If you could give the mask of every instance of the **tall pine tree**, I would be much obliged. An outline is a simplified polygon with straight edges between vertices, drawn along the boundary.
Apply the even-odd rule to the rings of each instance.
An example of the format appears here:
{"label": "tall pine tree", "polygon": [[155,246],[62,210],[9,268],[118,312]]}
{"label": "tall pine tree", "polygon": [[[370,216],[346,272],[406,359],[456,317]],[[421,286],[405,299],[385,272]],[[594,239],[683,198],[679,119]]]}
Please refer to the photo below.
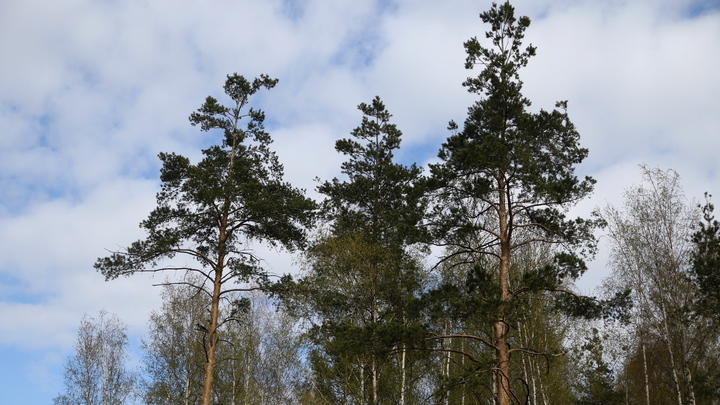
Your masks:
{"label": "tall pine tree", "polygon": [[311,357],[322,396],[338,403],[403,403],[412,392],[408,375],[411,360],[404,344],[414,319],[407,305],[419,290],[422,282],[422,274],[413,245],[421,239],[422,231],[418,226],[423,217],[425,202],[422,186],[421,169],[414,165],[406,166],[395,162],[393,153],[400,147],[401,133],[390,121],[391,115],[377,96],[370,104],[361,103],[358,108],[364,114],[361,125],[351,132],[352,138],[337,140],[336,150],[349,158],[340,166],[347,180],[334,179],[321,184],[317,191],[326,196],[321,210],[327,226],[306,254],[309,271],[298,283],[298,297],[305,300],[311,318],[317,321],[312,337],[318,348]]}
{"label": "tall pine tree", "polygon": [[692,238],[695,248],[692,254],[692,270],[691,275],[699,289],[700,296],[696,305],[698,312],[720,319],[720,223],[713,216],[714,206],[709,200],[711,196],[706,193],[706,204],[702,206],[703,220],[699,225]]}
{"label": "tall pine tree", "polygon": [[[283,181],[283,168],[274,152],[270,150],[271,137],[264,129],[264,112],[252,108],[245,110],[251,96],[261,89],[274,87],[277,81],[265,75],[250,81],[234,73],[227,78],[223,89],[232,102],[228,108],[210,96],[190,118],[192,125],[199,125],[203,131],[220,130],[223,134],[222,143],[203,150],[204,159],[193,165],[188,158],[172,153],[160,153],[163,165],[161,171],[162,189],[157,195],[157,207],[140,226],[148,233],[146,239],[133,242],[129,247],[97,261],[95,266],[108,280],[138,272],[183,271],[198,274],[202,282],[193,286],[205,293],[208,300],[208,317],[200,327],[206,332],[204,340],[206,357],[202,397],[202,405],[210,405],[218,339],[218,330],[226,320],[220,318],[220,300],[233,292],[261,289],[267,285],[267,273],[260,265],[260,260],[246,243],[253,240],[292,249],[302,246],[305,236],[303,226],[309,225],[314,204],[303,196],[302,191]],[[247,126],[243,129],[240,124],[247,119]]]}
{"label": "tall pine tree", "polygon": [[[583,161],[589,151],[579,146],[579,135],[566,112],[567,102],[559,102],[553,111],[528,112],[530,101],[523,96],[519,72],[535,54],[534,46],[523,47],[522,41],[530,20],[526,17],[516,18],[514,7],[507,2],[480,14],[482,21],[491,26],[485,37],[492,45],[486,48],[476,37],[464,43],[467,55],[466,68],[483,67],[479,75],[468,79],[462,84],[470,92],[480,95],[481,99],[471,106],[462,129],[451,121],[449,128],[453,132],[439,152],[442,162],[431,167],[435,191],[434,227],[439,244],[447,246],[459,263],[475,263],[473,281],[494,294],[487,311],[492,315],[493,340],[484,342],[494,351],[494,394],[497,405],[508,405],[514,394],[511,389],[510,361],[513,352],[530,350],[509,346],[509,335],[517,322],[512,316],[512,307],[519,297],[532,291],[563,291],[563,283],[580,275],[586,268],[578,252],[593,250],[595,241],[592,234],[595,221],[582,219],[569,220],[565,215],[566,210],[592,191],[594,182],[592,178],[579,179],[574,172],[575,166]],[[511,276],[516,251],[528,244],[549,244],[557,247],[551,264],[526,272],[520,280]]]}

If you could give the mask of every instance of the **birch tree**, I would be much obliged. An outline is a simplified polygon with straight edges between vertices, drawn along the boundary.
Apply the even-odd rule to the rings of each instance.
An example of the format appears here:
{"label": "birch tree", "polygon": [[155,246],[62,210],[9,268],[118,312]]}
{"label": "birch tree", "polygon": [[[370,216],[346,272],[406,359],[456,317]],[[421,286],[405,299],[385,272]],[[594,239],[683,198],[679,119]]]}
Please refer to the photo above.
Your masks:
{"label": "birch tree", "polygon": [[626,189],[624,206],[620,208],[609,206],[604,211],[612,247],[611,254],[612,277],[608,282],[617,289],[631,288],[634,303],[633,324],[637,342],[635,359],[642,362],[645,388],[642,393],[642,402],[658,403],[695,404],[694,373],[704,331],[703,322],[691,322],[690,312],[696,292],[688,276],[692,249],[691,237],[694,225],[699,221],[699,210],[685,198],[677,172],[642,166],[643,184]]}
{"label": "birch tree", "polygon": [[129,369],[127,364],[129,360],[128,347],[127,326],[115,315],[101,310],[97,318],[92,317],[86,314],[81,320],[75,345],[75,353],[66,361],[64,375],[65,392],[54,399],[54,405],[124,405],[135,396],[137,376],[135,372]]}
{"label": "birch tree", "polygon": [[204,322],[206,310],[206,300],[201,291],[191,287],[182,285],[167,285],[163,287],[163,303],[161,309],[150,314],[148,335],[143,339],[143,347],[146,379],[143,397],[147,405],[195,405],[201,402],[203,372],[205,360],[203,344],[203,332],[197,328]]}

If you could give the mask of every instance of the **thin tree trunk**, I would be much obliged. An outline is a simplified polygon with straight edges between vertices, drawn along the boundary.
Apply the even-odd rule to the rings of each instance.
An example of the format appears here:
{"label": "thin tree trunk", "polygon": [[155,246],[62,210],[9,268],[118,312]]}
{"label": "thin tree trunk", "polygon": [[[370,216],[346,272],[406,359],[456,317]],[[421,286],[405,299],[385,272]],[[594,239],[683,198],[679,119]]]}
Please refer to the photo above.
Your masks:
{"label": "thin tree trunk", "polygon": [[373,353],[371,368],[372,376],[372,405],[378,405],[378,382],[377,361],[376,357]]}
{"label": "thin tree trunk", "polygon": [[[233,353],[231,369],[232,369],[232,386],[231,405],[236,405],[237,387],[237,377],[236,372],[237,360],[236,355],[237,357],[237,353]],[[233,346],[233,351],[235,351],[235,349]]]}
{"label": "thin tree trunk", "polygon": [[689,405],[694,405],[696,404],[696,400],[694,392],[694,388],[692,378],[689,367],[687,363],[687,361],[684,361],[685,365],[684,369],[686,376],[686,380],[688,385],[688,389],[690,398],[689,401]]}
{"label": "thin tree trunk", "polygon": [[[441,363],[441,371],[443,376],[445,376],[446,382],[449,377],[450,373],[450,364],[451,360],[450,356],[450,352],[445,352],[443,359]],[[444,405],[449,405],[450,390],[449,385],[445,392]],[[449,334],[449,327],[447,319],[445,322],[445,334]],[[447,340],[451,343],[452,339]],[[445,345],[445,341],[443,341],[442,344]]]}
{"label": "thin tree trunk", "polygon": [[188,365],[187,369],[187,373],[185,381],[184,405],[189,405],[190,387],[190,368]]}
{"label": "thin tree trunk", "polygon": [[498,206],[500,237],[500,259],[499,272],[500,304],[493,327],[496,353],[496,368],[495,373],[496,405],[510,405],[509,349],[507,339],[508,330],[506,316],[506,305],[510,301],[509,288],[509,276],[511,253],[511,234],[509,212],[506,191],[507,187],[503,173],[498,173],[498,179],[499,201]]}
{"label": "thin tree trunk", "polygon": [[[531,391],[530,397],[532,398],[531,404],[536,405],[538,404],[537,393],[536,374],[533,359],[528,359],[525,355],[522,358],[525,377]],[[518,332],[526,347],[530,347],[532,342],[531,339],[534,338],[534,334],[531,336],[528,330],[527,323],[522,323],[518,325]],[[529,365],[529,373],[528,368],[526,361]],[[523,328],[524,330],[524,339],[523,336]]]}
{"label": "thin tree trunk", "polygon": [[[463,388],[461,401],[461,405],[465,405],[466,401],[467,391],[467,384],[463,384]],[[464,355],[460,357],[463,372],[465,372],[465,365],[466,359]],[[465,352],[466,348],[464,339],[461,339],[460,344],[461,342],[461,352]]]}
{"label": "thin tree trunk", "polygon": [[[541,393],[543,405],[548,405],[548,399],[546,394],[546,390],[547,391],[543,385],[543,380],[542,378],[543,372],[541,369],[541,365],[537,359],[533,358],[530,364],[535,366],[533,375],[536,376],[538,383],[537,391]],[[549,347],[548,340],[547,342],[548,335],[547,331],[543,331],[544,347]],[[530,338],[534,340],[535,334],[534,330]],[[536,391],[534,388],[534,395],[536,395]]]}
{"label": "thin tree trunk", "polygon": [[694,391],[694,387],[691,374],[689,368],[686,363],[686,365],[685,370],[687,378],[689,394],[690,396],[690,400],[689,405],[694,405],[696,404],[696,400]]}
{"label": "thin tree trunk", "polygon": [[[104,360],[102,366],[101,392],[102,405],[107,405],[107,387],[109,378],[108,377],[107,364],[107,360]],[[103,340],[102,334],[99,336],[101,347],[102,352],[103,350],[103,356],[107,356],[107,352],[103,346],[102,348]]]}
{"label": "thin tree trunk", "polygon": [[[528,371],[526,358],[523,355],[522,359],[523,369],[523,375],[525,379],[526,382],[529,381],[529,375]],[[532,405],[536,405],[535,404],[534,398],[531,402]],[[530,385],[532,384],[527,384]]]}
{"label": "thin tree trunk", "polygon": [[540,366],[534,358],[530,357],[529,360],[531,375],[532,402],[533,405],[538,405],[545,402],[542,397],[542,393],[544,392],[541,376],[544,371],[540,370]]}
{"label": "thin tree trunk", "polygon": [[[532,391],[534,391],[534,384],[531,380],[531,375],[532,369],[529,374],[527,360],[526,356],[522,356],[523,374],[525,380]],[[524,346],[528,346],[527,333],[525,334],[525,338],[523,338],[523,334],[522,321],[518,325],[518,333],[521,340],[523,342]],[[536,405],[536,398],[531,395],[532,400],[531,403],[532,405]]]}
{"label": "thin tree trunk", "polygon": [[687,385],[687,389],[689,393],[689,405],[695,405],[696,401],[692,376],[689,366],[689,361],[686,359],[687,355],[687,346],[685,337],[685,333],[681,333],[682,348],[682,352],[683,358],[682,357],[683,366],[684,380]]}
{"label": "thin tree trunk", "polygon": [[249,355],[246,351],[243,357],[243,363],[245,367],[243,379],[243,404],[248,405],[250,382],[250,360],[248,359]]}
{"label": "thin tree trunk", "polygon": [[400,405],[405,405],[405,399],[407,387],[406,388],[407,381],[407,377],[406,354],[406,350],[405,343],[402,344],[401,367],[401,388]]}
{"label": "thin tree trunk", "polygon": [[[373,351],[371,354],[372,357],[371,362],[372,393],[372,405],[379,405],[378,390],[378,375],[377,356],[375,352],[375,342],[373,342]],[[374,290],[373,296],[372,309],[372,323],[377,324],[379,319],[377,307],[377,300],[376,295]]]}
{"label": "thin tree trunk", "polygon": [[365,363],[363,359],[360,364],[360,404],[366,403],[365,384],[364,369],[365,371]]}
{"label": "thin tree trunk", "polygon": [[650,405],[650,390],[648,370],[647,360],[646,353],[646,346],[644,342],[645,341],[641,342],[642,347],[643,359],[644,373],[645,383],[646,405]]}
{"label": "thin tree trunk", "polygon": [[667,347],[669,353],[672,372],[674,383],[676,388],[677,394],[678,405],[683,405],[682,392],[677,371],[677,367],[672,347],[667,319],[667,314],[664,301],[662,301],[661,306],[663,314],[663,325]]}

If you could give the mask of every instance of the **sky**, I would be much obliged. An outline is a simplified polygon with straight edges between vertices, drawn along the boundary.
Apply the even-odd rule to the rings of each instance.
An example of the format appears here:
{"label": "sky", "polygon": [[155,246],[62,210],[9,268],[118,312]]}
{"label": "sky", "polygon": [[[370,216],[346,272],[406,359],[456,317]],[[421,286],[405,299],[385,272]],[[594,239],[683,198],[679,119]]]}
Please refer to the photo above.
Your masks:
{"label": "sky", "polygon": [[[477,15],[491,6],[489,1],[443,0],[263,0],[6,0],[0,2],[0,340],[0,403],[11,405],[49,404],[62,390],[63,363],[71,351],[82,314],[96,315],[101,308],[118,315],[126,324],[134,348],[147,329],[148,313],[160,307],[160,276],[137,275],[108,282],[92,268],[96,259],[144,236],[138,225],[155,206],[155,194],[159,189],[159,152],[176,152],[197,161],[201,148],[219,141],[218,133],[204,133],[189,124],[188,117],[210,95],[222,100],[225,75],[236,73],[252,78],[265,73],[280,80],[275,89],[261,92],[250,102],[267,113],[266,125],[289,181],[315,198],[316,177],[327,179],[338,176],[342,157],[334,151],[334,142],[359,125],[362,117],[356,106],[380,95],[404,137],[398,159],[423,165],[434,161],[450,120],[461,123],[475,98],[460,85],[465,78],[480,72],[464,70],[463,42],[486,31]],[[584,216],[596,207],[622,204],[624,189],[640,182],[639,164],[677,170],[689,201],[702,199],[704,191],[720,194],[720,5],[713,0],[515,0],[516,13],[532,19],[525,41],[538,47],[537,54],[520,74],[533,111],[552,108],[557,100],[569,100],[569,114],[591,154],[576,171],[597,179],[595,194],[572,211]],[[599,255],[577,287],[589,294],[609,273],[605,266],[608,246],[602,241]],[[297,271],[290,256],[257,246],[271,272],[279,274]]]}

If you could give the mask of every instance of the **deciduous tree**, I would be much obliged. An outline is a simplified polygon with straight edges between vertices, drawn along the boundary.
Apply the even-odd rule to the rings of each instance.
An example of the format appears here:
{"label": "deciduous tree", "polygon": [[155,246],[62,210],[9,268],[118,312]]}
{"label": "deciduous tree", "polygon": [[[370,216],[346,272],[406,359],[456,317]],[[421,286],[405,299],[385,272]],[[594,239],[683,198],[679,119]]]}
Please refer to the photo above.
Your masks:
{"label": "deciduous tree", "polygon": [[128,346],[127,327],[117,316],[101,310],[97,319],[87,315],[82,318],[78,332],[78,336],[75,346],[75,352],[66,362],[64,375],[65,393],[53,399],[55,405],[125,405],[135,393],[135,386],[137,379],[136,373],[128,369],[127,363],[129,359],[127,351]]}
{"label": "deciduous tree", "polygon": [[[221,306],[222,317],[230,319],[218,334],[216,376],[213,386],[213,402],[225,404],[279,404],[297,403],[300,397],[305,376],[298,329],[294,319],[276,309],[268,297],[261,292],[253,292],[242,297],[237,294],[229,295],[230,300]],[[201,399],[205,353],[202,341],[205,335],[202,324],[208,305],[207,301],[198,290],[191,285],[165,285],[163,293],[163,306],[159,311],[151,313],[149,335],[143,342],[147,378],[144,396],[144,403],[159,405],[177,404],[192,405],[199,404]]]}
{"label": "deciduous tree", "polygon": [[692,249],[691,236],[693,226],[699,221],[699,211],[685,199],[677,172],[641,166],[644,183],[626,190],[624,206],[620,209],[609,206],[602,213],[607,220],[611,247],[611,265],[614,273],[608,284],[617,290],[631,287],[634,306],[631,321],[637,340],[628,363],[641,362],[644,378],[638,380],[646,387],[629,391],[631,395],[653,404],[674,403],[679,405],[696,403],[694,386],[695,374],[707,343],[708,330],[703,322],[692,322],[690,313],[696,292],[688,277]]}
{"label": "deciduous tree", "polygon": [[146,381],[143,395],[145,403],[149,405],[164,405],[173,404],[194,405],[200,403],[205,359],[203,343],[203,332],[197,328],[206,318],[207,300],[200,290],[188,285],[167,285],[162,288],[163,303],[161,309],[150,313],[148,334],[143,340],[143,345]]}

